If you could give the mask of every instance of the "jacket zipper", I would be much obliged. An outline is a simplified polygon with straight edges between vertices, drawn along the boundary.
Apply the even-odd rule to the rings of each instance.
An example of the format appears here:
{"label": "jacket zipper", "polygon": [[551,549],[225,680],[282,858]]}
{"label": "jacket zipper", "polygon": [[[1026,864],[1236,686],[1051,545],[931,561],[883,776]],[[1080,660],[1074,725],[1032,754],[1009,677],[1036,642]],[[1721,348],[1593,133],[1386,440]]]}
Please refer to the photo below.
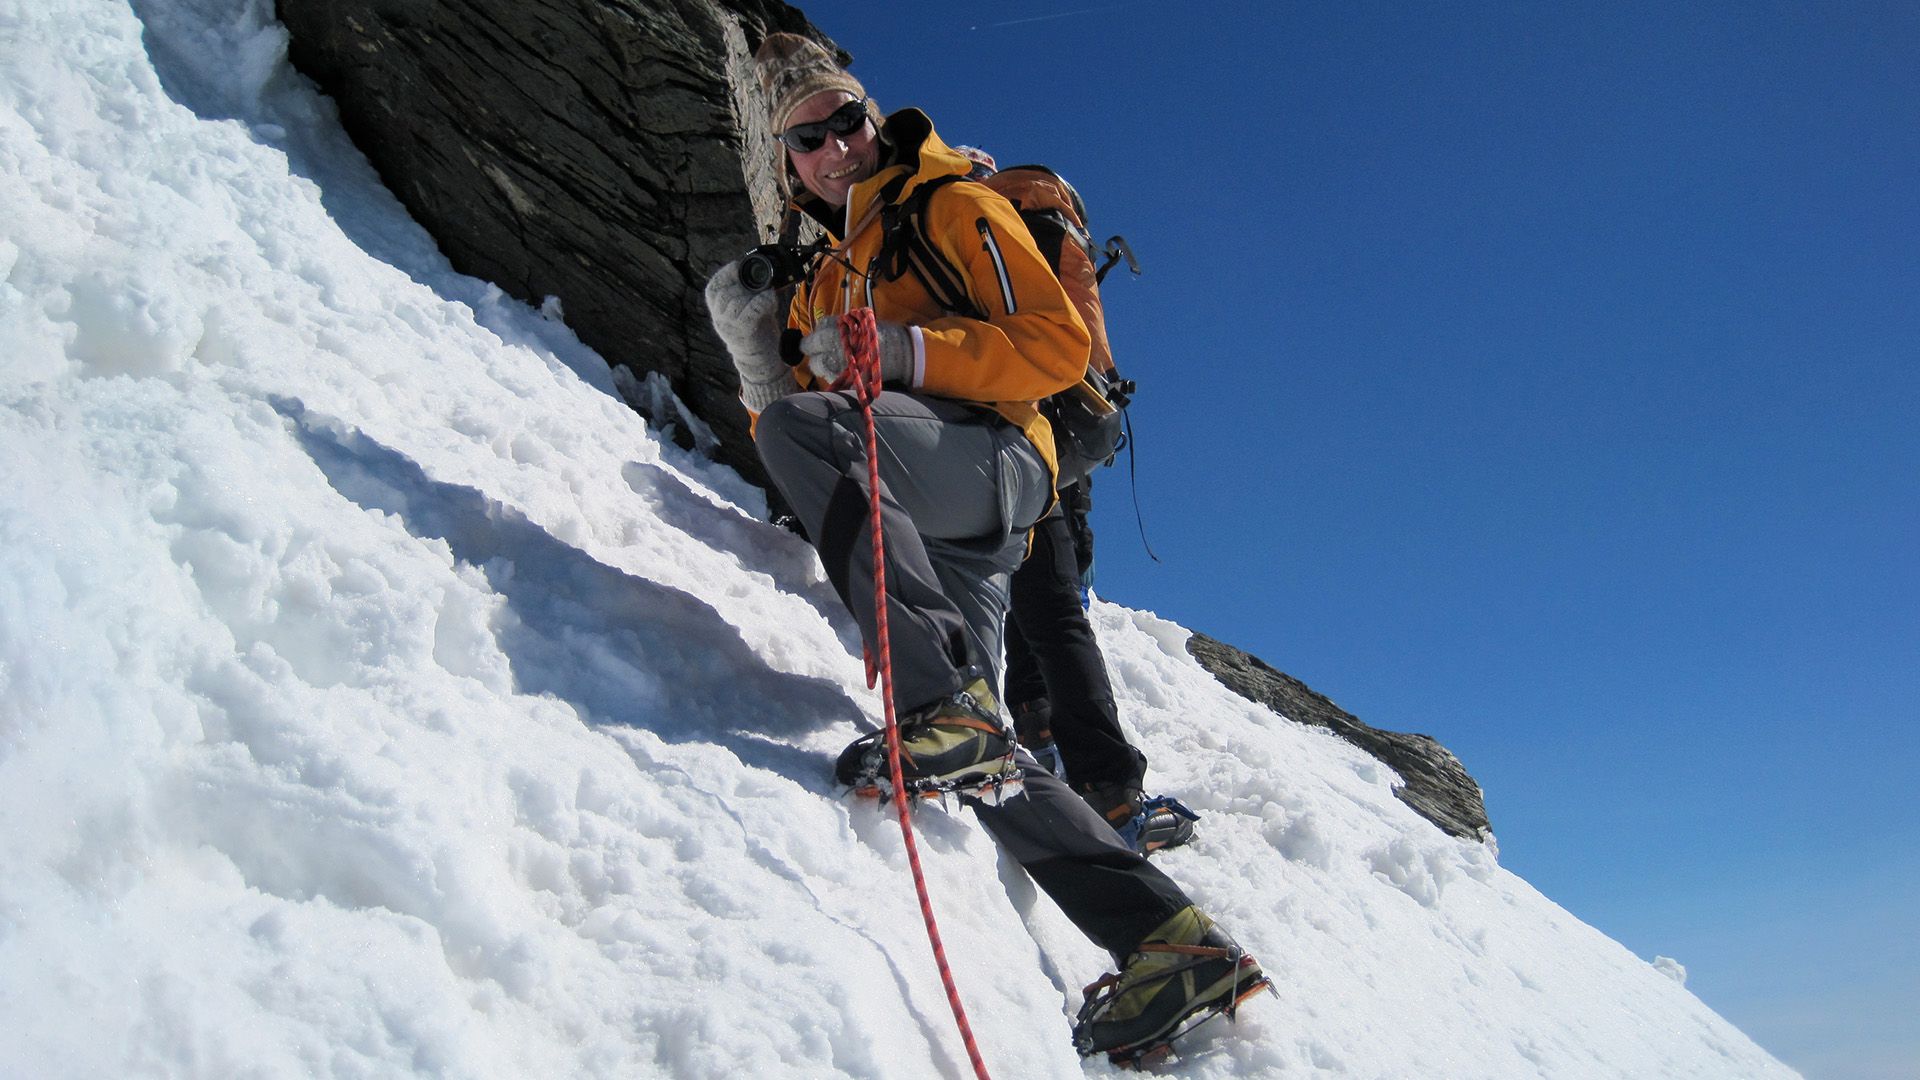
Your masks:
{"label": "jacket zipper", "polygon": [[1003,297],[1005,313],[1010,316],[1016,313],[1016,304],[1009,275],[1002,255],[987,218],[983,216],[977,219],[976,226],[983,239],[983,249],[987,251],[994,265]]}

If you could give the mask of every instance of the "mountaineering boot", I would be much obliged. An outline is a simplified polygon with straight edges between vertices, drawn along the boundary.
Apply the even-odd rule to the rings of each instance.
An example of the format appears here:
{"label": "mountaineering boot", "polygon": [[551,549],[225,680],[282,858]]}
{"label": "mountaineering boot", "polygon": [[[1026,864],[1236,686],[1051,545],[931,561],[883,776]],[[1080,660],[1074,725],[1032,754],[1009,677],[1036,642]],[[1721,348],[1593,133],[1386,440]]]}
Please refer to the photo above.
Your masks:
{"label": "mountaineering boot", "polygon": [[1170,795],[1144,799],[1141,783],[1137,779],[1099,782],[1076,786],[1075,790],[1109,823],[1129,846],[1142,855],[1188,843],[1192,839],[1198,815]]}
{"label": "mountaineering boot", "polygon": [[[975,677],[966,687],[899,720],[903,783],[910,794],[936,795],[947,792],[970,794],[1018,781],[1019,771],[1013,760],[1014,741],[998,714],[997,702],[985,677]],[[857,739],[840,754],[835,767],[836,779],[861,794],[881,794],[891,789],[885,731],[881,730]]]}
{"label": "mountaineering boot", "polygon": [[1072,785],[1074,791],[1110,824],[1117,828],[1138,812],[1142,796],[1142,783],[1138,776],[1117,780],[1095,781]]}
{"label": "mountaineering boot", "polygon": [[1107,976],[1089,987],[1073,1031],[1075,1047],[1083,1057],[1105,1052],[1115,1064],[1135,1064],[1168,1048],[1174,1041],[1217,1013],[1232,1016],[1238,1005],[1255,992],[1272,987],[1258,963],[1197,908],[1189,905],[1152,932],[1128,958],[1119,974]]}
{"label": "mountaineering boot", "polygon": [[1051,704],[1043,698],[1016,706],[1014,719],[1016,736],[1021,746],[1054,776],[1065,779],[1064,763],[1051,731]]}

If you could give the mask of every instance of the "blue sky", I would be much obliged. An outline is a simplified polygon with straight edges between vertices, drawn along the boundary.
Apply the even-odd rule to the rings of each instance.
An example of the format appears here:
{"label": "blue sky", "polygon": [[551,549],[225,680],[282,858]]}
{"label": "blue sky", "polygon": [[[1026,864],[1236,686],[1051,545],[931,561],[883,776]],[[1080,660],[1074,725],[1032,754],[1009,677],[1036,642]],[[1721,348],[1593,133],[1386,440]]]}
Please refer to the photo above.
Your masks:
{"label": "blue sky", "polygon": [[808,3],[808,16],[856,56],[855,70],[885,107],[923,106],[947,139],[1058,167],[1087,197],[1096,234],[1126,233],[1147,272],[1105,290],[1116,359],[1138,381],[1138,493],[1158,565],[1138,541],[1123,467],[1100,478],[1100,591],[1254,651],[1377,726],[1435,734],[1483,783],[1505,865],[1638,954],[1680,959],[1701,997],[1810,1078],[1920,1075],[1920,818],[1912,793],[1920,743],[1920,7],[1904,3],[1280,4],[1199,2],[1186,5]]}

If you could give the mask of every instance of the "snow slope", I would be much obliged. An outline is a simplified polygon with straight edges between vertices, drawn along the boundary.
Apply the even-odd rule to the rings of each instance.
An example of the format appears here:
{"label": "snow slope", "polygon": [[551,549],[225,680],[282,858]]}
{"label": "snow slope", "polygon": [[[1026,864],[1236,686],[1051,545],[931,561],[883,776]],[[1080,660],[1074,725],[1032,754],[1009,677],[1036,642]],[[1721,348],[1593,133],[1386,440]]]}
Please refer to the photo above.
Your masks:
{"label": "snow slope", "polygon": [[[752,489],[647,431],[563,324],[452,273],[340,134],[329,105],[284,64],[284,36],[265,0],[0,0],[0,720],[0,1076],[958,1076],[967,1071],[925,942],[895,825],[879,808],[842,797],[825,778],[832,753],[876,716],[849,630],[809,548],[761,522]],[[1659,970],[1583,924],[1497,865],[1492,847],[1450,840],[1392,798],[1393,774],[1350,746],[1232,696],[1185,656],[1181,627],[1103,602],[1094,609],[1128,718],[1169,789],[1204,813],[1199,842],[1162,863],[1268,965],[1280,989],[1194,1041],[1165,1071],[1186,1076],[1753,1077],[1793,1075]],[[1105,963],[960,812],[918,814],[935,902],[986,1059],[1000,1077],[1103,1074],[1068,1048],[1068,1018]]]}

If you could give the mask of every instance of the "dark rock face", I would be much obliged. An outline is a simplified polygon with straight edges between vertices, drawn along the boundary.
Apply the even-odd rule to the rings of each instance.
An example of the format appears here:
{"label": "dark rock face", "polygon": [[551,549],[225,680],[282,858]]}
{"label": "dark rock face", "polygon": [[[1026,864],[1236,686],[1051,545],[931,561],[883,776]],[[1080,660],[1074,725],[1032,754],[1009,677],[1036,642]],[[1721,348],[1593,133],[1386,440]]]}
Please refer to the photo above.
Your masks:
{"label": "dark rock face", "polygon": [[576,0],[559,4],[482,0],[278,0],[295,64],[338,103],[345,129],[456,267],[538,307],[548,295],[560,298],[566,321],[586,344],[637,376],[656,371],[721,440],[715,456],[762,483],[732,367],[706,318],[701,292],[710,270],[762,240],[758,230],[777,219],[772,149],[750,64],[751,51],[768,32],[783,30],[818,35],[799,11],[775,0]]}
{"label": "dark rock face", "polygon": [[1188,641],[1188,652],[1228,688],[1295,721],[1325,727],[1379,758],[1406,781],[1394,794],[1420,814],[1451,835],[1478,841],[1491,834],[1480,788],[1453,754],[1429,736],[1385,731],[1368,726],[1304,684],[1250,654],[1196,632]]}

